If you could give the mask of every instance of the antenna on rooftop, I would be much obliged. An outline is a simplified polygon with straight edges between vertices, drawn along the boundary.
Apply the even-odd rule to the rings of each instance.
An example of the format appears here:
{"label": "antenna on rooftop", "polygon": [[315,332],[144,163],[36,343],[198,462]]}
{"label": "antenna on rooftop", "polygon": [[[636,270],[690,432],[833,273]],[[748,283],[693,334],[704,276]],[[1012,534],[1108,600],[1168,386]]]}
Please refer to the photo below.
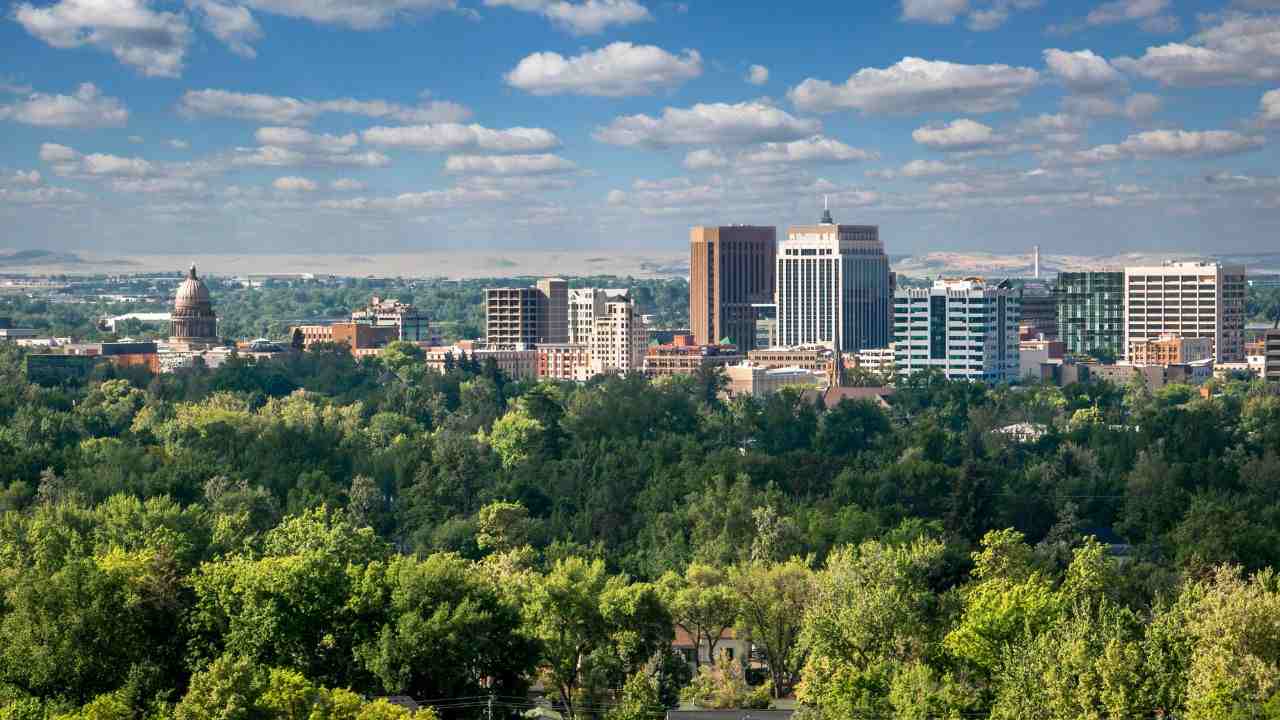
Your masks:
{"label": "antenna on rooftop", "polygon": [[829,196],[824,193],[824,209],[821,222],[824,224],[835,224],[829,210]]}

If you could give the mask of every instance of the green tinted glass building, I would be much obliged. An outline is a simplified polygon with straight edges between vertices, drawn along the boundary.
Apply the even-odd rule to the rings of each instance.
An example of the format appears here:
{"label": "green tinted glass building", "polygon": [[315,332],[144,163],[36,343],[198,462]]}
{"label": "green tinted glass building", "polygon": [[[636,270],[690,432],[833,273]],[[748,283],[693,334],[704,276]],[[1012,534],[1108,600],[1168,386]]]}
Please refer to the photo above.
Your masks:
{"label": "green tinted glass building", "polygon": [[1082,355],[1103,352],[1117,358],[1124,356],[1124,286],[1125,276],[1123,271],[1091,271],[1087,272],[1066,272],[1059,274],[1056,287],[1059,336],[1069,354]]}

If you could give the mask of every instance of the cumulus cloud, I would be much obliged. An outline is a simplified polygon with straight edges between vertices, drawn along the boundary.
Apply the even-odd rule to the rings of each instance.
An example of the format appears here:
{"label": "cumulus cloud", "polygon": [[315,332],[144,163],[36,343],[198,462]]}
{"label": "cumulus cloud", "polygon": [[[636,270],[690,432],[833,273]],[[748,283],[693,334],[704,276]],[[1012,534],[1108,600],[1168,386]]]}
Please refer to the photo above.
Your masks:
{"label": "cumulus cloud", "polygon": [[901,0],[901,20],[909,22],[920,22],[934,24],[951,24],[961,17],[967,16],[967,25],[972,31],[987,31],[995,29],[1004,24],[1013,10],[1024,10],[1040,6],[1043,0],[976,0],[972,3],[968,0]]}
{"label": "cumulus cloud", "polygon": [[110,154],[94,153],[85,155],[68,146],[51,143],[43,143],[40,148],[39,157],[44,162],[50,164],[56,174],[64,176],[80,176],[91,177],[114,176],[145,177],[157,173],[157,167],[143,158],[118,156]]}
{"label": "cumulus cloud", "polygon": [[906,21],[913,21],[937,24],[949,24],[953,22],[961,15],[967,12],[969,8],[968,0],[902,0],[902,19]]}
{"label": "cumulus cloud", "polygon": [[36,170],[28,171],[16,171],[7,177],[0,177],[0,183],[22,185],[40,185],[42,181],[42,177],[40,172]]}
{"label": "cumulus cloud", "polygon": [[1160,110],[1163,106],[1163,100],[1158,96],[1148,93],[1135,93],[1121,101],[1107,97],[1090,95],[1070,96],[1062,98],[1062,107],[1071,114],[1091,117],[1124,116],[1135,122],[1145,121]]}
{"label": "cumulus cloud", "polygon": [[702,71],[702,58],[696,50],[686,50],[678,56],[652,45],[637,45],[627,42],[616,42],[599,49],[568,58],[554,52],[534,53],[522,59],[514,69],[504,76],[508,84],[536,95],[574,94],[613,97],[619,97],[650,94],[659,88],[676,86],[700,75]]}
{"label": "cumulus cloud", "polygon": [[575,35],[598,34],[613,25],[623,25],[652,20],[652,16],[646,8],[634,0],[585,0],[581,2],[571,2],[567,0],[485,0],[485,5],[491,7],[506,6],[520,11],[540,14],[550,20],[556,27]]}
{"label": "cumulus cloud", "polygon": [[273,181],[272,187],[278,191],[285,192],[314,192],[318,187],[317,183],[305,177],[293,176],[284,176]]}
{"label": "cumulus cloud", "polygon": [[683,162],[684,167],[691,170],[701,170],[722,168],[728,166],[729,162],[728,158],[721,153],[711,149],[700,149],[688,152]]}
{"label": "cumulus cloud", "polygon": [[1051,73],[1055,76],[1071,91],[1082,93],[1096,93],[1108,91],[1126,85],[1123,76],[1104,58],[1087,49],[1074,52],[1070,52],[1057,49],[1046,49],[1044,53],[1045,62]]}
{"label": "cumulus cloud", "polygon": [[837,140],[819,135],[815,135],[809,138],[787,142],[770,142],[744,151],[738,158],[738,163],[755,165],[805,163],[822,163],[853,162],[879,159],[879,153],[852,147]]}
{"label": "cumulus cloud", "polygon": [[200,180],[178,177],[150,177],[146,178],[114,178],[110,184],[111,189],[117,192],[128,193],[149,194],[153,195],[160,194],[170,195],[175,194],[195,194],[202,193],[208,189],[206,183]]}
{"label": "cumulus cloud", "polygon": [[749,83],[758,86],[766,84],[769,78],[769,71],[767,67],[758,64],[750,65],[750,67],[745,79]]}
{"label": "cumulus cloud", "polygon": [[869,176],[883,179],[931,177],[956,174],[967,171],[967,166],[947,163],[935,160],[913,160],[896,169],[884,169],[867,172]]}
{"label": "cumulus cloud", "polygon": [[57,187],[39,187],[31,189],[20,189],[0,188],[0,203],[38,207],[60,207],[82,203],[88,199],[83,193],[72,189]]}
{"label": "cumulus cloud", "polygon": [[447,158],[445,168],[447,172],[457,174],[508,175],[529,175],[562,173],[575,171],[578,167],[573,162],[553,154],[528,154],[520,155],[486,156],[482,155],[454,155]]}
{"label": "cumulus cloud", "polygon": [[254,148],[236,148],[228,160],[230,166],[269,167],[331,166],[345,166],[374,168],[388,166],[391,162],[390,158],[384,154],[376,151],[350,152],[335,151],[329,152],[318,152],[313,148],[298,149],[273,145],[267,145]]}
{"label": "cumulus cloud", "polygon": [[502,130],[490,129],[477,124],[440,123],[410,126],[388,127],[379,126],[365,130],[361,136],[366,143],[387,147],[396,147],[428,151],[451,151],[474,150],[507,153],[526,153],[550,149],[560,145],[556,134],[542,128],[514,127]]}
{"label": "cumulus cloud", "polygon": [[189,149],[190,145],[188,141],[180,139],[170,139],[165,143],[170,147],[174,149],[181,150]]}
{"label": "cumulus cloud", "polygon": [[256,58],[256,52],[251,44],[262,38],[261,28],[248,9],[242,6],[214,0],[187,0],[188,6],[200,16],[205,29],[226,45],[234,53],[246,58]]}
{"label": "cumulus cloud", "polygon": [[354,192],[363,191],[366,187],[365,183],[355,179],[349,178],[341,178],[330,182],[330,189],[341,192]]}
{"label": "cumulus cloud", "polygon": [[50,94],[35,92],[12,104],[0,105],[0,119],[8,119],[31,125],[50,127],[120,127],[127,122],[129,112],[120,100],[102,95],[93,83],[82,83],[72,95]]}
{"label": "cumulus cloud", "polygon": [[1155,130],[1130,135],[1122,143],[1103,145],[1071,153],[1063,152],[1045,153],[1046,160],[1082,165],[1105,163],[1130,158],[1149,159],[1166,158],[1222,157],[1258,150],[1266,143],[1263,137],[1244,135],[1234,131],[1213,130],[1209,131],[1176,130]]}
{"label": "cumulus cloud", "polygon": [[1017,105],[1017,98],[1037,85],[1040,76],[1036,70],[1005,65],[969,65],[907,57],[889,68],[863,68],[839,85],[810,77],[789,91],[788,97],[800,110],[826,112],[842,109],[855,109],[867,114],[899,114],[948,111],[982,113],[1011,109]]}
{"label": "cumulus cloud", "polygon": [[470,117],[470,110],[456,103],[445,101],[430,101],[417,106],[407,106],[380,100],[360,100],[349,98],[322,101],[252,93],[245,93],[216,89],[186,91],[178,105],[179,112],[188,117],[219,117],[294,125],[306,124],[323,114],[345,114],[414,123],[419,122],[458,122]]}
{"label": "cumulus cloud", "polygon": [[67,146],[53,143],[42,143],[39,153],[39,158],[46,163],[58,163],[72,161],[78,158],[78,153],[73,149]]}
{"label": "cumulus cloud", "polygon": [[59,0],[51,5],[39,6],[25,2],[15,5],[13,17],[31,34],[53,47],[65,49],[89,46],[111,52],[116,59],[147,76],[178,77],[183,70],[184,58],[192,34],[184,16],[178,13],[153,10],[146,0]]}
{"label": "cumulus cloud", "polygon": [[780,142],[803,138],[817,133],[821,127],[818,121],[798,118],[778,108],[758,101],[733,104],[719,103],[697,104],[690,108],[665,108],[661,118],[640,114],[615,118],[609,125],[597,129],[593,136],[599,141],[614,145],[659,147],[694,144],[749,144],[759,142]]}
{"label": "cumulus cloud", "polygon": [[932,125],[919,128],[913,131],[912,138],[917,143],[933,149],[946,151],[967,150],[992,146],[1003,143],[1004,139],[995,133],[991,127],[963,117],[944,125]]}
{"label": "cumulus cloud", "polygon": [[1280,90],[1272,90],[1265,93],[1260,100],[1262,122],[1269,124],[1280,123]]}
{"label": "cumulus cloud", "polygon": [[1170,4],[1170,0],[1116,0],[1102,4],[1086,15],[1085,24],[1092,26],[1107,25],[1130,22],[1136,22],[1146,31],[1156,33],[1176,32],[1180,24],[1177,18],[1166,13]]}
{"label": "cumulus cloud", "polygon": [[455,9],[457,0],[243,0],[243,4],[260,11],[325,24],[341,25],[359,30],[369,30],[387,26],[397,18],[429,15],[438,11]]}
{"label": "cumulus cloud", "polygon": [[339,136],[335,135],[315,133],[301,128],[268,126],[260,128],[255,132],[255,139],[262,145],[305,149],[323,153],[349,153],[360,141],[355,132]]}
{"label": "cumulus cloud", "polygon": [[342,200],[330,200],[321,202],[319,206],[326,209],[359,212],[393,211],[406,211],[430,209],[448,209],[506,200],[511,196],[508,192],[496,189],[457,186],[449,189],[405,193],[387,197],[359,197]]}
{"label": "cumulus cloud", "polygon": [[1117,68],[1169,86],[1188,87],[1226,85],[1280,80],[1280,16],[1231,14],[1216,24],[1191,37],[1187,43],[1174,43],[1148,48],[1140,58],[1117,58],[1112,62]]}

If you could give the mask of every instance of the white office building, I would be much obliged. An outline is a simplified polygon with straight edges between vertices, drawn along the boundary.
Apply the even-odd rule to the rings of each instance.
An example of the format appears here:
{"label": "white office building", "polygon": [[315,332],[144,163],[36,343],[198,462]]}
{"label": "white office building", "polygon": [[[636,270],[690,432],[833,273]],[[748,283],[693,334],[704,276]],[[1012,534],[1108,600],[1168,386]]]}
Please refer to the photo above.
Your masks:
{"label": "white office building", "polygon": [[625,300],[630,296],[627,289],[578,288],[568,290],[568,343],[591,346],[596,318],[603,314],[605,305],[612,300]]}
{"label": "white office building", "polygon": [[886,347],[892,338],[890,324],[891,293],[889,262],[876,226],[834,224],[829,212],[824,212],[822,222],[816,225],[792,226],[776,252],[776,343],[781,346],[821,345],[852,353],[865,349]]}
{"label": "white office building", "polygon": [[590,347],[590,361],[593,374],[642,372],[647,346],[647,327],[633,301],[627,298],[615,297],[607,301],[595,318]]}
{"label": "white office building", "polygon": [[1007,283],[992,287],[977,278],[954,281],[939,280],[929,288],[899,288],[895,294],[895,368],[898,375],[908,375],[930,368],[939,368],[947,378],[991,382],[1016,381],[1019,376],[1019,336],[1020,308],[1018,292]]}
{"label": "white office building", "polygon": [[1214,360],[1221,363],[1244,362],[1246,270],[1242,265],[1227,266],[1214,262],[1167,262],[1163,266],[1125,267],[1125,302],[1124,321],[1126,350],[1136,343],[1172,335],[1184,338],[1209,338],[1213,343]]}

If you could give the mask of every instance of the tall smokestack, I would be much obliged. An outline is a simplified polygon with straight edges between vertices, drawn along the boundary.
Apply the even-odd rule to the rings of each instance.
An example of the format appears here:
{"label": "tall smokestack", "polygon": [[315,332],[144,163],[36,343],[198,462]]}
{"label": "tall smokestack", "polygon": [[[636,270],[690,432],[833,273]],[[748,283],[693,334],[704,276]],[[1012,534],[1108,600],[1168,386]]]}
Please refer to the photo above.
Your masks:
{"label": "tall smokestack", "polygon": [[1033,261],[1034,271],[1034,278],[1038,280],[1040,277],[1040,247],[1037,245],[1034,246],[1034,257]]}

